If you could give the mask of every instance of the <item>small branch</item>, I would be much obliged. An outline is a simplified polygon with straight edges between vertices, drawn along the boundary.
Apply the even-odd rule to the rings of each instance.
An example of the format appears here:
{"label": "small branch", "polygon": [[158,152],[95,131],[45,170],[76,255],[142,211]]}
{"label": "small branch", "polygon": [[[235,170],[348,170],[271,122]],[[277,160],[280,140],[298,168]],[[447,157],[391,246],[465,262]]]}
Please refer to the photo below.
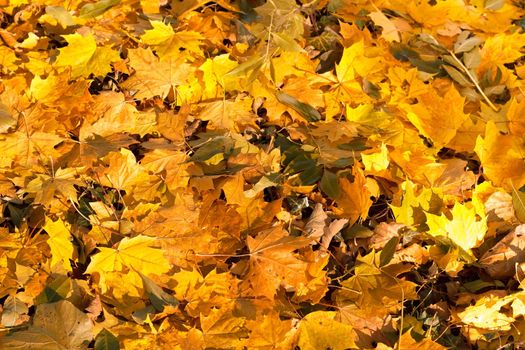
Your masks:
{"label": "small branch", "polygon": [[486,102],[494,111],[498,112],[499,108],[493,104],[490,100],[485,94],[479,85],[477,81],[468,69],[455,55],[452,51],[449,50],[448,52],[451,56],[454,59],[467,75],[483,98]]}

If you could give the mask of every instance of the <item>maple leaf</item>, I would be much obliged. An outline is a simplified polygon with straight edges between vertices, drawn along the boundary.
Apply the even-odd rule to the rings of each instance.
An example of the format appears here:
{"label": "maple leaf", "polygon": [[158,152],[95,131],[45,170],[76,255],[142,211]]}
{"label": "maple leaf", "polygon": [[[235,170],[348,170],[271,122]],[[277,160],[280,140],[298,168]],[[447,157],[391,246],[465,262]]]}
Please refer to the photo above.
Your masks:
{"label": "maple leaf", "polygon": [[72,269],[69,259],[73,259],[73,255],[75,250],[73,245],[70,239],[71,237],[70,229],[65,222],[60,219],[53,222],[48,218],[46,218],[46,222],[43,227],[46,231],[49,237],[47,242],[50,247],[52,256],[51,259],[51,267],[58,263],[62,264],[66,271],[71,271]]}
{"label": "maple leaf", "polygon": [[107,167],[100,170],[100,175],[101,183],[108,186],[131,191],[132,188],[140,184],[148,183],[150,178],[150,177],[136,161],[136,159],[132,152],[127,149],[123,148],[118,152],[111,152],[104,158],[108,165]]}
{"label": "maple leaf", "polygon": [[[4,1],[0,36],[0,194],[0,320],[5,331],[0,338],[0,348],[84,349],[88,348],[171,349],[336,349],[357,348],[442,349],[446,346],[492,348],[525,342],[525,295],[523,289],[523,228],[517,224],[525,221],[524,105],[522,95],[524,74],[521,24],[525,11],[520,1],[449,1],[379,2],[344,0],[296,1],[292,0],[78,1],[37,5],[27,0]],[[481,278],[471,278],[478,267],[487,273]],[[440,270],[455,281],[445,286]]]}
{"label": "maple leaf", "polygon": [[298,12],[298,6],[294,1],[288,0],[274,0],[256,8],[256,12],[261,16],[261,23],[267,27],[271,26],[273,31],[278,32],[283,32],[290,36],[291,40],[301,35],[304,30],[303,26],[301,25],[302,19]]}
{"label": "maple leaf", "polygon": [[337,100],[342,99],[346,101],[352,101],[352,95],[363,96],[364,94],[362,85],[357,78],[361,77],[365,78],[372,74],[376,73],[382,69],[381,60],[379,57],[371,57],[365,53],[365,46],[363,41],[359,41],[351,46],[344,49],[340,62],[336,66],[336,80],[334,86],[335,91],[334,92]]}
{"label": "maple leaf", "polygon": [[151,21],[150,23],[154,29],[144,31],[146,32],[141,37],[142,42],[153,47],[161,59],[162,60],[172,55],[177,55],[180,53],[180,49],[188,50],[201,56],[202,52],[199,46],[201,45],[204,38],[200,33],[193,31],[179,31],[175,32],[171,26],[160,21]]}
{"label": "maple leaf", "polygon": [[254,121],[254,115],[251,109],[251,99],[240,99],[233,101],[219,101],[203,104],[204,108],[200,115],[200,119],[205,121],[208,120],[211,122],[210,128],[228,130],[241,131],[250,126],[253,127],[257,127]]}
{"label": "maple leaf", "polygon": [[316,311],[307,315],[300,321],[297,339],[297,345],[302,349],[307,350],[324,349],[328,348],[336,350],[342,350],[346,349],[357,348],[354,339],[352,327],[335,320],[336,312],[326,311]]}
{"label": "maple leaf", "polygon": [[46,205],[53,201],[53,197],[60,197],[77,202],[77,192],[74,186],[82,186],[82,181],[76,179],[77,175],[82,172],[82,168],[69,168],[67,169],[57,169],[55,173],[50,176],[46,174],[39,174],[35,179],[30,180],[25,189],[31,196],[34,196],[35,203],[40,203]]}
{"label": "maple leaf", "polygon": [[483,170],[487,177],[496,185],[505,187],[506,189],[519,188],[525,184],[525,163],[522,158],[525,153],[525,147],[520,137],[512,135],[501,135],[493,121],[489,121],[486,126],[485,138],[478,137],[476,143],[475,150],[479,157],[483,166]]}
{"label": "maple leaf", "polygon": [[246,341],[246,345],[248,348],[259,349],[284,349],[288,346],[286,336],[291,327],[291,320],[281,320],[276,312],[260,317],[263,319],[247,320],[246,324],[247,328],[251,329],[250,338]]}
{"label": "maple leaf", "polygon": [[125,237],[118,245],[115,249],[103,247],[99,247],[99,252],[92,257],[91,262],[86,269],[86,273],[91,274],[96,272],[102,275],[102,279],[105,273],[117,271],[122,271],[125,267],[131,269],[135,270],[147,276],[151,274],[161,274],[166,272],[171,268],[164,254],[163,250],[151,247],[155,244],[155,239],[147,236],[140,235],[132,238]]}
{"label": "maple leaf", "polygon": [[27,330],[16,332],[9,336],[0,338],[0,345],[4,348],[10,349],[33,347],[33,348],[66,350],[67,349],[84,349],[93,338],[92,331],[93,326],[87,315],[78,309],[67,300],[62,300],[54,303],[38,305],[33,323]]}
{"label": "maple leaf", "polygon": [[447,348],[443,346],[429,338],[423,338],[423,340],[417,341],[412,337],[410,330],[409,330],[402,334],[397,343],[396,347],[399,349],[410,350],[415,348],[423,350],[446,350]]}
{"label": "maple leaf", "polygon": [[[464,99],[454,87],[451,87],[442,98],[434,89],[430,89],[428,92],[417,97],[418,103],[413,105],[402,105],[403,108],[407,110],[407,116],[410,121],[418,130],[423,135],[431,139],[438,149],[449,143],[455,136],[459,127],[467,120],[468,115],[463,112]],[[442,120],[446,120],[445,125]]]}
{"label": "maple leaf", "polygon": [[71,67],[71,73],[72,77],[77,77],[81,76],[86,77],[92,74],[96,76],[104,76],[112,70],[110,64],[121,59],[116,51],[106,46],[97,47],[95,39],[92,35],[84,36],[77,33],[63,36],[69,45],[58,50],[61,51],[55,62],[54,66],[63,71],[66,67]]}
{"label": "maple leaf", "polygon": [[352,225],[360,217],[364,219],[368,216],[368,212],[372,202],[370,199],[370,193],[365,186],[365,178],[361,170],[356,167],[353,168],[354,181],[352,182],[345,178],[340,178],[339,183],[341,190],[340,196],[336,200],[337,206],[337,213],[340,215],[349,219],[349,224]]}
{"label": "maple leaf", "polygon": [[306,247],[309,243],[310,239],[298,238],[286,235],[282,228],[278,226],[259,233],[255,238],[247,237],[247,244],[250,251],[250,269],[245,279],[250,284],[252,294],[264,296],[273,301],[277,288],[281,286],[288,288],[296,289],[303,285],[307,285],[308,281],[308,277],[306,272],[308,263],[301,259],[292,252],[299,248]]}
{"label": "maple leaf", "polygon": [[486,40],[481,51],[481,63],[478,69],[481,70],[491,66],[500,66],[504,64],[513,62],[524,55],[521,50],[522,46],[520,43],[524,40],[525,35],[517,32],[512,34],[500,33],[490,37]]}
{"label": "maple leaf", "polygon": [[482,216],[481,220],[477,220],[477,214],[474,208],[470,208],[466,205],[456,203],[451,211],[452,216],[452,220],[448,219],[444,214],[440,216],[432,214],[426,213],[427,220],[427,224],[429,228],[429,233],[431,236],[448,238],[455,244],[473,258],[472,248],[476,247],[482,242],[487,230],[486,218]]}
{"label": "maple leaf", "polygon": [[371,171],[378,172],[387,169],[389,164],[388,155],[388,150],[385,144],[383,143],[380,148],[380,152],[376,153],[368,154],[361,154],[362,161],[366,171]]}
{"label": "maple leaf", "polygon": [[392,310],[399,308],[402,301],[417,298],[416,285],[412,282],[395,277],[402,271],[396,271],[399,267],[394,265],[390,266],[381,266],[381,255],[373,251],[366,255],[358,257],[358,262],[354,272],[354,276],[344,280],[341,284],[343,288],[336,292],[335,296],[339,303],[343,304],[349,301],[355,304],[368,315],[386,315]]}
{"label": "maple leaf", "polygon": [[410,226],[423,223],[425,219],[423,211],[434,213],[438,212],[441,208],[442,202],[441,195],[437,189],[433,189],[423,188],[420,193],[416,193],[417,187],[414,183],[407,181],[402,184],[402,194],[403,198],[399,206],[390,205],[398,223],[402,223]]}
{"label": "maple leaf", "polygon": [[139,48],[130,50],[128,56],[130,60],[130,66],[136,71],[131,77],[122,84],[124,88],[134,91],[135,98],[151,98],[155,96],[166,97],[172,89],[176,89],[178,86],[186,83],[192,71],[190,65],[186,63],[185,55],[172,55],[161,61],[156,57],[150,49],[145,49]]}
{"label": "maple leaf", "polygon": [[492,330],[509,330],[515,318],[502,312],[502,308],[513,301],[517,295],[511,295],[501,298],[495,295],[489,295],[479,298],[474,305],[468,307],[457,315],[461,320],[465,324],[480,328]]}
{"label": "maple leaf", "polygon": [[483,266],[489,275],[494,278],[501,279],[506,277],[510,277],[516,274],[516,267],[525,256],[525,242],[524,237],[525,229],[525,225],[520,225],[507,235],[490,249],[479,259],[479,263]]}
{"label": "maple leaf", "polygon": [[391,42],[396,41],[400,41],[399,31],[394,22],[391,20],[380,11],[374,11],[376,12],[371,12],[368,16],[371,18],[375,25],[382,27],[382,31],[381,35],[386,41]]}
{"label": "maple leaf", "polygon": [[239,317],[234,317],[232,310],[225,306],[224,306],[219,309],[212,309],[208,316],[202,315],[200,317],[204,340],[207,347],[224,348],[234,346],[240,343],[241,339],[246,337],[248,333],[244,326],[245,320]]}
{"label": "maple leaf", "polygon": [[140,112],[129,102],[125,100],[125,96],[121,93],[116,92],[104,92],[94,97],[95,106],[92,111],[95,120],[84,120],[79,133],[80,139],[83,140],[96,134],[102,137],[105,137],[119,133],[139,134],[140,136],[157,131],[157,115],[152,112]]}
{"label": "maple leaf", "polygon": [[0,167],[10,167],[14,161],[24,165],[37,164],[43,155],[57,159],[60,153],[54,147],[65,139],[57,134],[36,131],[32,133],[18,132],[5,135],[0,135],[0,152],[2,152],[3,156],[0,160]]}

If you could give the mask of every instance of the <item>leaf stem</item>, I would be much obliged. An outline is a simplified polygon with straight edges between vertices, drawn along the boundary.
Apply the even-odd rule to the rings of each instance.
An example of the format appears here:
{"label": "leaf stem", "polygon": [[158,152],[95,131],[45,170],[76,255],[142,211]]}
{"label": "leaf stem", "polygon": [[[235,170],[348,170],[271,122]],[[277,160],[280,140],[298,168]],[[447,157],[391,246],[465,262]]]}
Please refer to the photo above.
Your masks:
{"label": "leaf stem", "polygon": [[448,52],[451,56],[458,64],[473,83],[478,91],[486,102],[494,111],[498,112],[499,108],[493,104],[483,91],[475,78],[464,64],[457,57],[452,51],[448,50]]}

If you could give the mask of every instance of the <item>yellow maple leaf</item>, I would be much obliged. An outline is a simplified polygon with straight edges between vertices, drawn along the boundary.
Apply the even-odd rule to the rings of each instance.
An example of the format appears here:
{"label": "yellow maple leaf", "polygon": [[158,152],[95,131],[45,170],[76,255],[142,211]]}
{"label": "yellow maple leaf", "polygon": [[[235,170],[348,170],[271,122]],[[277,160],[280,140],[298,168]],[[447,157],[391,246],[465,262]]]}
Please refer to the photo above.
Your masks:
{"label": "yellow maple leaf", "polygon": [[344,49],[340,62],[336,66],[336,74],[337,78],[335,83],[335,91],[336,95],[345,100],[351,101],[356,96],[352,96],[352,94],[363,95],[362,84],[358,79],[359,77],[366,78],[370,75],[376,73],[382,69],[381,58],[372,56],[375,52],[366,49],[363,41],[359,41],[351,46]]}
{"label": "yellow maple leaf", "polygon": [[155,238],[147,236],[140,235],[133,238],[126,237],[121,241],[116,249],[103,247],[99,247],[100,252],[96,254],[92,257],[91,262],[85,272],[89,274],[96,272],[103,274],[107,272],[122,271],[124,267],[131,268],[145,275],[166,273],[170,269],[170,265],[164,254],[163,250],[151,247],[155,244]]}
{"label": "yellow maple leaf", "polygon": [[350,303],[354,304],[366,313],[377,315],[384,317],[390,312],[401,309],[403,300],[410,300],[417,299],[416,284],[410,281],[395,276],[405,272],[402,266],[396,264],[381,266],[381,252],[376,253],[373,249],[369,254],[357,258],[356,265],[353,276],[341,282],[342,289],[338,290],[334,295],[335,299],[340,303],[345,304]]}
{"label": "yellow maple leaf", "polygon": [[123,94],[111,91],[106,91],[94,97],[95,105],[92,112],[98,119],[91,122],[85,118],[80,130],[80,139],[83,140],[96,135],[103,137],[109,136],[120,132],[123,133],[144,135],[156,131],[156,123],[157,115],[152,112],[138,112],[136,108],[130,103],[126,101]]}
{"label": "yellow maple leaf", "polygon": [[429,234],[435,237],[444,237],[449,239],[473,258],[473,254],[471,249],[476,247],[483,241],[487,228],[486,217],[482,217],[479,221],[477,218],[476,209],[459,203],[456,203],[451,211],[452,216],[452,220],[448,219],[446,215],[442,214],[442,216],[426,213],[427,220],[427,224],[429,228]]}
{"label": "yellow maple leaf", "polygon": [[47,217],[43,228],[47,233],[49,237],[47,242],[51,250],[52,257],[51,258],[51,267],[59,263],[63,265],[66,271],[72,271],[71,265],[69,260],[73,258],[74,248],[71,241],[70,226],[60,219],[53,221]]}
{"label": "yellow maple leaf", "polygon": [[161,59],[167,56],[180,53],[180,49],[184,49],[202,56],[202,52],[199,46],[201,45],[204,38],[200,33],[193,31],[174,31],[173,27],[160,21],[151,21],[150,23],[154,29],[144,31],[146,32],[141,37],[142,42],[153,47]]}
{"label": "yellow maple leaf", "polygon": [[399,31],[394,22],[387,17],[380,11],[375,11],[367,15],[371,18],[375,25],[382,27],[381,37],[385,39],[386,41],[391,42],[396,41],[400,42],[400,36]]}
{"label": "yellow maple leaf", "polygon": [[97,47],[96,41],[92,35],[84,36],[77,33],[63,36],[69,44],[66,47],[59,49],[60,53],[54,65],[56,67],[62,70],[70,66],[72,70],[71,77],[87,77],[91,74],[98,76],[104,76],[111,71],[111,63],[120,60],[118,52],[108,47]]}
{"label": "yellow maple leaf", "polygon": [[463,112],[464,99],[452,85],[443,97],[439,96],[436,90],[430,89],[424,94],[417,96],[418,103],[413,105],[403,104],[399,105],[407,112],[408,119],[417,129],[423,135],[431,139],[436,147],[440,148],[448,144],[454,137],[457,131],[469,116]]}
{"label": "yellow maple leaf", "polygon": [[240,343],[241,339],[247,336],[248,330],[244,327],[245,319],[240,317],[236,317],[232,309],[226,305],[222,305],[220,309],[215,308],[210,310],[209,314],[200,316],[200,321],[206,348],[215,348],[219,349],[230,348],[239,348],[236,346]]}
{"label": "yellow maple leaf", "polygon": [[237,132],[242,131],[247,127],[257,128],[255,121],[255,115],[251,109],[252,99],[240,99],[240,98],[233,101],[223,100],[203,104],[204,108],[200,115],[200,120],[209,120],[210,122],[209,128],[216,130],[228,130]]}
{"label": "yellow maple leaf", "polygon": [[316,311],[307,315],[300,321],[299,326],[297,342],[297,346],[302,350],[311,350],[324,349],[343,350],[353,348],[357,348],[354,341],[355,335],[351,326],[335,320],[337,313],[333,311]]}
{"label": "yellow maple leaf", "polygon": [[429,211],[431,206],[436,206],[436,204],[441,204],[441,195],[439,189],[432,189],[424,188],[416,193],[417,187],[412,181],[406,181],[401,184],[402,191],[402,199],[399,206],[390,205],[390,206],[398,223],[402,223],[411,226],[417,224],[421,224],[424,219],[422,214],[422,210]]}
{"label": "yellow maple leaf", "polygon": [[[136,72],[127,80],[121,85],[125,88],[131,90],[136,98],[150,98],[156,96],[165,97],[174,89],[178,86],[186,83],[192,71],[189,64],[186,64],[184,55],[172,55],[161,61],[153,53],[150,49],[145,49],[140,48],[136,49],[130,49],[128,54],[131,66]],[[177,94],[177,100],[182,97]]]}
{"label": "yellow maple leaf", "polygon": [[415,349],[424,350],[446,350],[447,348],[434,341],[430,338],[424,338],[418,341],[415,340],[412,336],[410,330],[408,330],[400,337],[397,344],[395,348],[399,350],[411,350]]}
{"label": "yellow maple leaf", "polygon": [[513,301],[515,299],[515,295],[510,295],[502,298],[495,295],[489,295],[481,297],[474,305],[468,307],[458,315],[462,322],[468,325],[484,329],[503,331],[511,329],[511,324],[515,321],[514,317],[509,316],[502,312],[502,308]]}
{"label": "yellow maple leaf", "polygon": [[123,148],[118,152],[110,152],[104,159],[108,166],[101,169],[100,172],[100,179],[102,184],[112,187],[126,190],[131,192],[133,187],[146,184],[150,182],[151,176],[146,173],[140,164],[138,164],[134,155],[130,150]]}
{"label": "yellow maple leaf", "polygon": [[508,121],[508,128],[512,134],[519,136],[525,134],[525,121],[523,117],[525,114],[525,102],[516,100],[516,98],[512,98],[510,102],[506,117],[507,117]]}
{"label": "yellow maple leaf", "polygon": [[490,180],[497,186],[501,186],[510,191],[513,187],[519,188],[525,184],[525,160],[524,162],[525,148],[521,136],[509,135],[502,135],[493,121],[489,121],[486,126],[485,137],[479,136],[476,142],[475,151],[480,159],[484,174]]}
{"label": "yellow maple leaf", "polygon": [[250,269],[246,277],[246,281],[250,288],[253,295],[266,297],[270,300],[273,300],[277,289],[282,285],[283,287],[297,289],[308,284],[309,278],[307,273],[308,263],[292,252],[295,250],[302,247],[308,246],[311,239],[300,238],[287,235],[285,231],[279,227],[276,227],[263,231],[256,238],[248,237],[247,244],[250,251]]}
{"label": "yellow maple leaf", "polygon": [[513,62],[524,55],[521,50],[525,39],[525,34],[516,32],[511,34],[501,33],[488,37],[483,46],[481,53],[481,62],[478,69],[481,71],[493,66],[501,66],[504,64]]}
{"label": "yellow maple leaf", "polygon": [[252,330],[250,334],[250,338],[246,341],[246,346],[250,349],[281,349],[283,350],[289,348],[289,344],[286,341],[286,336],[291,327],[291,320],[281,320],[278,313],[270,313],[254,320],[247,320],[247,327]]}
{"label": "yellow maple leaf", "polygon": [[385,144],[383,142],[379,152],[367,154],[362,154],[362,161],[366,171],[373,172],[379,172],[388,168],[389,163],[388,154],[388,150]]}
{"label": "yellow maple leaf", "polygon": [[80,168],[71,168],[63,169],[59,168],[52,176],[45,174],[38,174],[36,178],[32,179],[24,189],[33,197],[34,195],[34,203],[40,203],[46,206],[51,206],[52,204],[53,197],[60,197],[66,200],[71,200],[77,203],[77,192],[74,186],[79,186],[83,185],[83,182],[77,179],[78,175],[84,169]]}
{"label": "yellow maple leaf", "polygon": [[213,59],[208,58],[198,69],[203,72],[203,79],[204,85],[202,93],[202,99],[212,99],[222,97],[223,91],[242,90],[238,83],[239,78],[234,76],[227,75],[227,73],[237,67],[238,63],[230,59],[229,55],[224,54],[224,55],[215,56]]}
{"label": "yellow maple leaf", "polygon": [[356,222],[359,218],[366,219],[372,202],[370,198],[371,195],[366,186],[366,179],[361,169],[355,166],[352,173],[355,181],[351,182],[346,178],[339,178],[339,185],[341,190],[340,195],[336,200],[337,208],[334,208],[334,212],[342,217],[349,219],[349,226]]}

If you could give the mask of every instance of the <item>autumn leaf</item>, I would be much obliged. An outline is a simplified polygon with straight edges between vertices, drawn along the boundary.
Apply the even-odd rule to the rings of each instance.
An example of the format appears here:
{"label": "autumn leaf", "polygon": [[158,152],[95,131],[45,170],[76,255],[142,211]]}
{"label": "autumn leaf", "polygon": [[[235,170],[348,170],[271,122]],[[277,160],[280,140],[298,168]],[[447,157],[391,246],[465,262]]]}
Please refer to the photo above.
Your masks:
{"label": "autumn leaf", "polygon": [[191,31],[179,31],[175,32],[171,26],[159,21],[150,21],[153,29],[144,31],[146,32],[141,37],[141,41],[146,44],[152,46],[162,59],[174,55],[179,54],[179,50],[182,49],[201,55],[202,53],[199,46],[205,38],[197,32]]}
{"label": "autumn leaf", "polygon": [[44,228],[49,236],[49,238],[47,242],[51,249],[51,267],[58,263],[62,264],[66,271],[71,271],[71,265],[69,260],[73,259],[73,255],[75,250],[71,241],[72,237],[70,232],[71,228],[66,223],[60,219],[54,222],[47,218],[46,223],[43,228]]}
{"label": "autumn leaf", "polygon": [[297,344],[301,349],[310,350],[328,348],[342,350],[346,349],[357,348],[353,339],[354,337],[352,327],[335,320],[336,313],[327,311],[317,311],[309,314],[304,317],[299,324]]}
{"label": "autumn leaf", "polygon": [[117,52],[109,47],[104,46],[100,47],[97,46],[95,39],[92,35],[84,36],[76,33],[63,36],[69,45],[59,50],[60,52],[54,65],[59,69],[63,70],[68,67],[71,67],[71,71],[72,77],[77,77],[81,76],[86,77],[93,73],[96,76],[103,76],[112,70],[110,64],[119,60],[119,56]]}
{"label": "autumn leaf", "polygon": [[456,203],[451,211],[452,216],[452,220],[448,219],[445,215],[438,216],[433,214],[426,213],[427,220],[427,224],[429,228],[429,234],[437,238],[442,237],[450,239],[455,244],[473,258],[473,254],[471,249],[477,247],[482,241],[487,231],[486,218],[477,219],[477,214],[474,208],[470,208],[466,205]]}
{"label": "autumn leaf", "polygon": [[270,314],[262,316],[262,320],[259,319],[255,320],[248,320],[246,326],[252,330],[250,337],[246,342],[246,343],[249,348],[260,349],[284,349],[287,345],[287,334],[290,330],[290,320],[281,320],[277,313],[270,313]]}
{"label": "autumn leaf", "polygon": [[370,199],[370,194],[368,190],[365,186],[365,179],[360,169],[354,168],[353,175],[354,173],[354,181],[352,182],[345,178],[338,179],[341,190],[340,196],[336,200],[337,206],[337,211],[340,215],[349,219],[349,223],[352,224],[359,218],[366,218],[370,207],[372,203]]}
{"label": "autumn leaf", "polygon": [[488,122],[486,128],[485,137],[478,137],[475,149],[484,167],[484,171],[488,178],[496,184],[503,186],[507,189],[511,189],[513,185],[518,189],[525,184],[525,163],[523,160],[523,154],[525,154],[525,150],[520,138],[513,135],[501,135],[493,122]]}
{"label": "autumn leaf", "polygon": [[271,300],[280,286],[288,288],[297,288],[308,283],[307,267],[308,263],[292,253],[295,250],[307,246],[309,243],[310,239],[298,238],[287,236],[281,228],[276,227],[262,232],[256,238],[248,237],[247,245],[250,250],[250,268],[246,280],[249,284],[252,293],[266,297]]}
{"label": "autumn leaf", "polygon": [[99,251],[93,258],[85,273],[97,273],[102,274],[115,271],[121,271],[125,268],[133,269],[145,275],[166,273],[171,267],[166,259],[162,250],[152,247],[155,241],[153,237],[141,236],[140,235],[133,238],[124,237],[115,249],[111,248],[100,247]]}
{"label": "autumn leaf", "polygon": [[191,68],[185,61],[185,57],[181,55],[170,56],[166,60],[160,61],[153,53],[150,49],[144,49],[138,48],[129,51],[130,66],[135,69],[135,73],[124,83],[124,87],[133,91],[136,98],[151,98],[155,96],[165,97],[174,89],[178,86],[185,84],[191,73]]}
{"label": "autumn leaf", "polygon": [[[439,148],[445,145],[453,139],[461,125],[465,122],[468,117],[463,111],[464,99],[454,87],[451,87],[443,97],[439,96],[435,90],[431,88],[427,93],[417,97],[419,103],[412,105],[407,105],[402,107],[407,110],[407,116],[410,121],[418,130],[423,135],[431,140]],[[446,119],[446,124],[441,122]],[[436,125],[442,125],[438,129]]]}
{"label": "autumn leaf", "polygon": [[244,338],[247,332],[244,326],[245,320],[242,318],[234,317],[231,310],[225,306],[220,309],[212,309],[208,316],[201,315],[201,319],[204,341],[211,347],[222,348],[241,343],[240,342],[241,338]]}
{"label": "autumn leaf", "polygon": [[92,332],[92,324],[87,315],[77,308],[67,300],[63,300],[55,303],[38,305],[33,324],[26,330],[15,332],[5,337],[0,338],[0,344],[4,348],[13,349],[27,347],[51,349],[85,349],[93,337]]}

